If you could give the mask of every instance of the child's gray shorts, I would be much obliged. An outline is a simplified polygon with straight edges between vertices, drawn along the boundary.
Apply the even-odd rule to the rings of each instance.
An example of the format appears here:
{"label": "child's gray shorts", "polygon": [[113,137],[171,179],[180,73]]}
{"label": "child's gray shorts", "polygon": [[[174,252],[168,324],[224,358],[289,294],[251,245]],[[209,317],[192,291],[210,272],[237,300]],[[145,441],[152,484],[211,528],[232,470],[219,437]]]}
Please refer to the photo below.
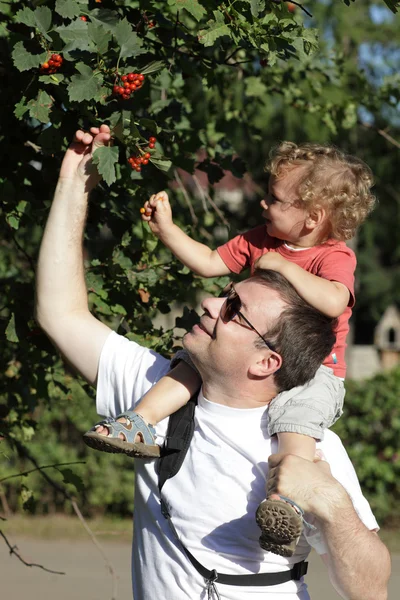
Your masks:
{"label": "child's gray shorts", "polygon": [[[322,440],[324,436],[324,430],[332,426],[342,414],[343,403],[345,394],[344,383],[341,379],[335,376],[330,368],[321,366],[312,380],[303,386],[298,386],[287,391],[282,392],[275,397],[269,405],[268,410],[269,421],[268,426],[268,432],[271,436],[281,432],[291,432],[298,433]],[[186,350],[179,350],[171,361],[171,369],[181,360],[187,362],[193,369],[197,371]]]}
{"label": "child's gray shorts", "polygon": [[291,432],[298,433],[322,440],[324,436],[324,430],[332,426],[342,414],[343,403],[345,394],[344,381],[335,376],[330,368],[321,366],[312,380],[306,384],[278,394],[270,403],[268,413],[269,417],[268,432],[272,435],[282,432]]}

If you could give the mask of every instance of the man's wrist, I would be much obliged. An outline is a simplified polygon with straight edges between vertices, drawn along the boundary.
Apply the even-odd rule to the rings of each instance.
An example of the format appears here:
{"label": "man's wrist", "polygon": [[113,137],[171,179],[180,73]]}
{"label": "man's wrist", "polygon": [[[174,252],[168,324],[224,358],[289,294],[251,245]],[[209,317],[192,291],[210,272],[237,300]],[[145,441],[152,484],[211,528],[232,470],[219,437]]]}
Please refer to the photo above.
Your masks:
{"label": "man's wrist", "polygon": [[349,510],[353,510],[353,505],[349,496],[344,488],[339,482],[335,481],[329,488],[324,489],[322,493],[315,493],[314,500],[311,513],[321,522],[321,525],[329,525],[336,522],[341,518],[341,515]]}

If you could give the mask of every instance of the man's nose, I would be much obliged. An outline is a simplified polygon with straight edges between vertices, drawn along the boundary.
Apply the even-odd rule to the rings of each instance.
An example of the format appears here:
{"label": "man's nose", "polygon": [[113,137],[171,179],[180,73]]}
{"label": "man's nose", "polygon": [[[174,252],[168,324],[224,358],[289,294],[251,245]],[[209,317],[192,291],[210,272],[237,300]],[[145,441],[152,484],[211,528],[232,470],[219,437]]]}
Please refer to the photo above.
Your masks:
{"label": "man's nose", "polygon": [[201,303],[203,310],[209,314],[211,318],[217,320],[220,314],[221,308],[225,301],[225,298],[209,297],[204,299]]}

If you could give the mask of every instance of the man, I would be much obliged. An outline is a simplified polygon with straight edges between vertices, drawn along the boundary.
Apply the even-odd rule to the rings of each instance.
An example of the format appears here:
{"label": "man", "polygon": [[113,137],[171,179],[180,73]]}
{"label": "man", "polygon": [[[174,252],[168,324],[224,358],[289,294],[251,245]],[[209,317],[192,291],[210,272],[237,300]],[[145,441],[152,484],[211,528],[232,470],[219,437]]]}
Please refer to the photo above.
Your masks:
{"label": "man", "polygon": [[[266,407],[276,394],[275,374],[288,366],[285,359],[259,340],[259,331],[265,338],[286,323],[293,302],[289,284],[277,274],[271,280],[264,274],[237,284],[235,300],[250,326],[226,318],[226,298],[208,298],[202,302],[204,313],[200,321],[185,338],[185,345],[204,380],[195,414],[195,431],[186,457],[178,474],[167,481],[163,489],[163,496],[180,539],[197,560],[211,571],[231,575],[285,572],[308,555],[311,543],[326,562],[332,583],[341,595],[352,600],[385,600],[390,567],[389,553],[376,534],[377,524],[361,491],[352,466],[337,436],[330,432],[319,446],[328,462],[317,460],[313,463],[294,456],[273,455],[275,443],[266,433]],[[66,358],[86,380],[97,387],[97,409],[100,414],[113,417],[133,407],[145,392],[169,370],[167,359],[116,334],[89,313],[84,280],[82,242],[89,192],[100,180],[91,162],[92,150],[110,141],[109,127],[103,125],[87,134],[79,130],[65,157],[40,251],[37,284],[37,316],[39,323]],[[273,586],[232,585],[204,580],[189,561],[161,513],[155,462],[138,461],[136,466],[133,566],[133,588],[135,600],[162,598],[180,600],[210,597],[233,600],[257,597],[306,600],[309,596],[304,581],[298,578]],[[315,529],[306,526],[293,558],[286,558],[263,552],[258,544],[259,531],[254,519],[254,511],[263,498],[269,457],[269,493],[277,493],[290,498],[304,510]],[[163,422],[156,428],[160,440],[165,436],[167,424]],[[315,356],[305,339],[303,351],[305,358]]]}

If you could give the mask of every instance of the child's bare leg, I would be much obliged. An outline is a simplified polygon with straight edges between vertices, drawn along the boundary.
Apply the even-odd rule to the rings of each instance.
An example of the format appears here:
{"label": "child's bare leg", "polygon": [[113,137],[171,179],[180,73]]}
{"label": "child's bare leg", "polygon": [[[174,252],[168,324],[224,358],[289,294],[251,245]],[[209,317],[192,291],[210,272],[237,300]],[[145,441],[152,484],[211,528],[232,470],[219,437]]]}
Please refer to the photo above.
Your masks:
{"label": "child's bare leg", "polygon": [[152,387],[142,399],[134,410],[148,423],[154,425],[175,412],[180,408],[186,404],[199,388],[201,384],[200,376],[185,362],[181,361],[177,366]]}
{"label": "child's bare leg", "polygon": [[201,380],[196,371],[182,360],[168,375],[163,377],[143,398],[133,411],[126,411],[117,420],[109,419],[100,422],[84,435],[84,440],[86,444],[93,448],[101,451],[123,453],[133,457],[156,457],[160,455],[160,449],[155,442],[156,433],[153,425],[172,414],[187,403],[189,399],[193,396],[200,386]]}
{"label": "child's bare leg", "polygon": [[[294,553],[297,542],[302,530],[302,514],[290,503],[290,499],[285,499],[276,494],[268,495],[267,499],[261,503],[257,510],[256,517],[257,522],[262,531],[260,539],[260,544],[263,549],[284,556],[290,556]],[[282,432],[278,434],[278,454],[294,454],[312,462],[315,456],[316,442],[314,438],[296,433]]]}

